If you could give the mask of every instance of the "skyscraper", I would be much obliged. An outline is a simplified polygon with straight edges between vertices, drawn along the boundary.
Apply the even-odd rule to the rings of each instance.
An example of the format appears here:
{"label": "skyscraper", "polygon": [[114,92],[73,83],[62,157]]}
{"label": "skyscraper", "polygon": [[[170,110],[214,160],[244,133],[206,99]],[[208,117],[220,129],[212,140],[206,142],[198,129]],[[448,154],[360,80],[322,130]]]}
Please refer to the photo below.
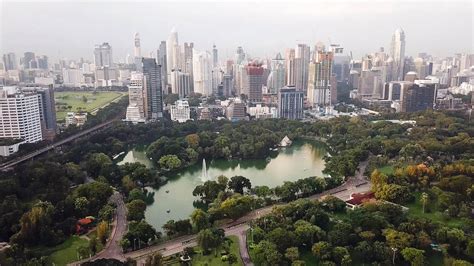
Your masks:
{"label": "skyscraper", "polygon": [[132,122],[136,123],[145,121],[145,115],[147,111],[147,107],[145,103],[147,102],[144,79],[144,75],[142,73],[135,72],[131,73],[130,84],[128,85],[129,93],[129,105],[127,109],[126,120]]}
{"label": "skyscraper", "polygon": [[315,56],[315,60],[309,64],[309,72],[308,89],[307,94],[308,100],[313,107],[320,106],[327,106],[331,104],[331,80],[332,74],[333,54],[332,52],[318,51]]}
{"label": "skyscraper", "polygon": [[134,54],[135,58],[137,58],[141,57],[141,51],[140,38],[139,33],[135,33],[134,38]]}
{"label": "skyscraper", "polygon": [[172,70],[181,68],[180,67],[180,63],[181,53],[180,48],[178,42],[178,34],[175,29],[176,28],[173,28],[169,37],[166,42],[166,48],[167,66],[168,83],[172,84],[174,83],[172,79]]}
{"label": "skyscraper", "polygon": [[279,89],[280,89],[285,86],[285,64],[283,59],[280,53],[279,52],[273,60],[272,58],[271,67],[271,72],[268,77],[267,82],[267,86],[269,90],[270,93],[277,93]]}
{"label": "skyscraper", "polygon": [[211,72],[211,64],[210,53],[206,51],[201,52],[193,48],[193,68],[194,76],[193,74],[194,84],[194,92],[199,93],[203,95],[208,96],[212,95]]}
{"label": "skyscraper", "polygon": [[262,94],[263,76],[264,70],[261,63],[257,62],[252,62],[247,65],[245,69],[247,76],[247,83],[244,84],[242,93],[247,95],[250,102],[262,102]]}
{"label": "skyscraper", "polygon": [[36,59],[35,54],[32,52],[25,52],[24,55],[22,63],[24,69],[32,69],[37,68]]}
{"label": "skyscraper", "polygon": [[235,57],[235,64],[238,65],[242,63],[245,59],[245,53],[242,47],[240,45],[237,49]]}
{"label": "skyscraper", "polygon": [[218,51],[215,44],[213,46],[212,52],[212,56],[213,68],[216,68],[218,65]]}
{"label": "skyscraper", "polygon": [[395,32],[392,37],[391,46],[391,52],[390,54],[394,61],[394,64],[392,77],[398,81],[403,80],[404,76],[405,48],[405,35],[404,31],[400,28],[395,31]]}
{"label": "skyscraper", "polygon": [[16,57],[17,56],[13,53],[3,54],[3,60],[5,68],[6,71],[13,70],[17,70],[18,68],[18,63]]}
{"label": "skyscraper", "polygon": [[97,68],[105,67],[105,66],[109,67],[113,67],[112,47],[106,42],[104,42],[104,43],[100,45],[96,45],[94,52],[94,62]]}
{"label": "skyscraper", "polygon": [[295,54],[295,49],[287,49],[285,58],[286,72],[286,85],[289,86],[295,86],[296,84],[296,75],[295,71],[296,67]]}
{"label": "skyscraper", "polygon": [[57,129],[56,116],[56,109],[54,95],[54,90],[52,86],[48,87],[39,87],[35,85],[30,87],[22,87],[21,90],[24,93],[29,94],[33,94],[37,95],[38,99],[39,110],[40,116],[42,136],[42,139],[53,140],[56,134]]}
{"label": "skyscraper", "polygon": [[295,86],[287,86],[283,88],[278,92],[278,103],[279,117],[289,119],[295,120],[303,118],[303,110],[304,92],[296,90]]}
{"label": "skyscraper", "polygon": [[168,69],[167,64],[167,54],[166,41],[161,41],[159,48],[157,52],[157,64],[161,66],[161,77],[163,90],[166,95],[167,93],[166,89],[168,84],[168,80],[167,69]]}
{"label": "skyscraper", "polygon": [[42,136],[40,114],[38,95],[35,93],[23,93],[20,88],[14,87],[4,87],[0,89],[0,109],[2,114],[0,117],[0,138],[5,138],[22,139],[29,143],[37,142],[42,140]]}
{"label": "skyscraper", "polygon": [[147,119],[155,120],[163,117],[163,109],[162,92],[161,75],[161,71],[160,67],[156,62],[154,58],[142,58],[142,66],[145,83],[146,99],[146,106],[147,114],[146,112]]}
{"label": "skyscraper", "polygon": [[418,84],[416,83],[411,86],[407,86],[407,87],[403,89],[402,93],[401,106],[401,112],[411,112],[422,111],[428,109],[432,109],[434,101],[435,95],[435,84]]}
{"label": "skyscraper", "polygon": [[296,49],[295,52],[295,86],[296,90],[303,91],[306,93],[308,81],[308,68],[310,60],[310,48],[308,45],[304,44],[298,44]]}

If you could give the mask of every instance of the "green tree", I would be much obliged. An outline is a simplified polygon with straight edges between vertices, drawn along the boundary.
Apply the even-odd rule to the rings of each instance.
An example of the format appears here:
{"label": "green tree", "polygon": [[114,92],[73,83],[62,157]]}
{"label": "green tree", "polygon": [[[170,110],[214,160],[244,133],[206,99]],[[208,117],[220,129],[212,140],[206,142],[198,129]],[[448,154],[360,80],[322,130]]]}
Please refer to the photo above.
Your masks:
{"label": "green tree", "polygon": [[92,254],[95,255],[97,251],[97,237],[93,236],[92,236],[89,241],[89,248]]}
{"label": "green tree", "polygon": [[198,231],[202,231],[201,230],[209,227],[210,225],[209,219],[209,215],[201,209],[195,209],[191,215],[191,220],[194,225]]}
{"label": "green tree", "polygon": [[146,203],[142,200],[134,200],[129,203],[126,204],[127,210],[128,210],[127,215],[127,219],[130,220],[139,221],[145,218],[144,215],[144,213],[146,209]]}
{"label": "green tree", "polygon": [[255,248],[254,250],[255,254],[254,262],[258,265],[266,265],[270,266],[273,265],[277,265],[281,262],[282,258],[281,254],[277,249],[275,244],[271,242],[266,240],[262,240]]}
{"label": "green tree", "polygon": [[96,228],[97,233],[97,237],[99,241],[103,244],[105,244],[107,239],[108,229],[108,222],[106,221],[101,221],[97,226],[97,230]]}
{"label": "green tree", "polygon": [[163,257],[161,253],[157,252],[154,253],[148,256],[145,262],[145,266],[162,266],[164,265],[163,261]]}
{"label": "green tree", "polygon": [[397,248],[398,250],[402,250],[407,247],[410,247],[412,244],[414,239],[413,235],[403,232],[392,229],[386,229],[382,232],[385,237],[388,245],[393,248]]}
{"label": "green tree", "polygon": [[404,259],[408,261],[413,266],[423,266],[424,264],[425,259],[424,258],[424,252],[425,251],[414,248],[409,247],[402,249],[401,253]]}
{"label": "green tree", "polygon": [[347,249],[344,247],[342,247],[338,246],[333,248],[332,253],[333,260],[339,265],[340,263],[341,265],[344,259],[348,260],[347,259],[346,257],[349,257],[350,260],[350,255]]}
{"label": "green tree", "polygon": [[231,265],[237,263],[237,256],[234,254],[232,253],[228,255],[227,260],[228,264]]}
{"label": "green tree", "polygon": [[228,187],[232,190],[237,193],[243,194],[243,192],[244,188],[251,189],[251,184],[250,180],[242,176],[233,176],[228,183]]}
{"label": "green tree", "polygon": [[311,250],[313,255],[316,256],[319,261],[322,261],[327,260],[331,258],[331,245],[327,242],[323,241],[319,241],[321,242],[318,242],[313,245]]}
{"label": "green tree", "polygon": [[292,262],[299,259],[300,254],[299,253],[298,247],[289,247],[291,248],[287,248],[285,252],[285,258],[286,258]]}
{"label": "green tree", "polygon": [[166,156],[162,156],[159,160],[159,163],[160,167],[165,169],[172,170],[179,169],[177,168],[181,167],[181,160],[175,155],[164,155]]}

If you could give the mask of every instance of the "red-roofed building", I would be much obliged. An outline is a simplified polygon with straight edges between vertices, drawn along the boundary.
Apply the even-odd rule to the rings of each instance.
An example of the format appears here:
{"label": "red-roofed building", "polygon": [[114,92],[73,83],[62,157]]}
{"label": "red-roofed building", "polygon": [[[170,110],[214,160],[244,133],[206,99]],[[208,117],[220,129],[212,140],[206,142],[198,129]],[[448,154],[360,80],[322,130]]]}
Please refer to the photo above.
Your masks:
{"label": "red-roofed building", "polygon": [[370,191],[366,191],[368,192],[356,193],[354,193],[352,194],[350,199],[346,201],[347,206],[352,209],[356,208],[362,204],[363,203],[375,199],[375,197],[374,192]]}
{"label": "red-roofed building", "polygon": [[94,219],[91,217],[87,217],[78,220],[76,226],[76,234],[82,234],[86,232],[87,232],[94,222]]}

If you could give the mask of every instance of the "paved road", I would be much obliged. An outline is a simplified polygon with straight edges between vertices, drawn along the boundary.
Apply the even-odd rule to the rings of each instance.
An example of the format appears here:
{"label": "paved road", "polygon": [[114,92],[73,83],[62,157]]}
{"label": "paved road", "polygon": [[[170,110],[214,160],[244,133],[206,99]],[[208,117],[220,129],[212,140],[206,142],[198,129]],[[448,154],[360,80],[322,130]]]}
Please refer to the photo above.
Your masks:
{"label": "paved road", "polygon": [[46,152],[57,147],[72,141],[83,136],[100,129],[116,121],[116,119],[111,120],[82,131],[78,133],[56,142],[52,144],[23,156],[4,163],[0,165],[0,171],[4,171],[17,165],[18,164],[33,158]]}
{"label": "paved road", "polygon": [[93,261],[98,259],[107,258],[114,258],[123,261],[127,260],[126,259],[119,244],[120,241],[127,230],[127,226],[126,209],[122,196],[119,192],[115,192],[110,198],[110,201],[116,204],[117,208],[116,209],[115,216],[113,224],[113,228],[109,239],[106,245],[103,250],[91,258],[69,264],[70,265],[79,265],[87,261]]}

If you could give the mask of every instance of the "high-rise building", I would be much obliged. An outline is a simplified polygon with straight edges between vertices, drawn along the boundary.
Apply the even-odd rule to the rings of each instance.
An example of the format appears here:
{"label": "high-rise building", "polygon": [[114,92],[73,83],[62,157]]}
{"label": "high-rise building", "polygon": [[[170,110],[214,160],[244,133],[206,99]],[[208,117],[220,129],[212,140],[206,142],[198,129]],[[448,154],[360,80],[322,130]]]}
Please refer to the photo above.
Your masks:
{"label": "high-rise building", "polygon": [[304,44],[298,44],[296,49],[295,52],[295,86],[296,90],[299,90],[306,92],[308,85],[308,68],[310,60],[310,48],[308,45]]}
{"label": "high-rise building", "polygon": [[41,125],[42,133],[42,139],[53,140],[57,132],[56,113],[56,108],[54,96],[54,90],[52,86],[48,87],[41,87],[34,85],[33,86],[23,87],[21,89],[22,92],[29,94],[36,94],[38,98]]}
{"label": "high-rise building", "polygon": [[295,49],[287,49],[285,59],[286,78],[285,78],[287,87],[288,86],[295,86],[296,84],[296,75],[295,71],[296,67],[295,53]]}
{"label": "high-rise building", "polygon": [[279,89],[280,89],[285,86],[285,63],[280,53],[279,52],[273,60],[272,58],[271,67],[271,71],[268,77],[267,82],[267,86],[269,90],[270,93],[277,93]]}
{"label": "high-rise building", "polygon": [[154,58],[142,58],[142,66],[145,83],[146,103],[146,117],[151,120],[155,120],[159,119],[163,117],[163,107],[162,92],[161,75],[161,71],[160,67],[156,62]]}
{"label": "high-rise building", "polygon": [[188,96],[191,92],[191,77],[190,73],[186,73],[179,70],[174,70],[172,73],[173,78],[171,79],[176,83],[172,84],[173,92],[174,93],[179,95],[179,98],[183,98]]}
{"label": "high-rise building", "polygon": [[38,64],[38,68],[45,70],[49,69],[48,68],[48,57],[44,55],[39,57],[38,58],[37,60]]}
{"label": "high-rise building", "polygon": [[211,77],[212,79],[210,53],[206,51],[205,52],[201,52],[193,48],[193,68],[194,76],[193,74],[194,84],[194,92],[199,93],[203,95],[208,96],[212,95],[212,90]]}
{"label": "high-rise building", "polygon": [[241,100],[235,99],[237,100],[232,101],[226,109],[226,118],[232,121],[237,121],[246,119],[246,115],[245,104],[240,101]]}
{"label": "high-rise building", "polygon": [[298,90],[293,86],[287,86],[283,88],[278,92],[278,113],[280,118],[283,118],[295,120],[302,119],[303,115],[304,92]]}
{"label": "high-rise building", "polygon": [[112,47],[106,42],[104,42],[104,43],[100,45],[96,45],[94,52],[94,61],[96,68],[107,67],[113,67]]}
{"label": "high-rise building", "polygon": [[167,63],[167,54],[166,41],[161,41],[159,48],[157,52],[157,64],[161,66],[161,77],[163,90],[165,94],[169,93],[166,90],[168,84]]}
{"label": "high-rise building", "polygon": [[193,72],[194,74],[193,65],[193,55],[194,43],[186,43],[185,41],[184,46],[184,65],[182,68],[182,72],[189,74],[189,78],[190,82],[189,92],[192,92],[194,84],[193,83]]}
{"label": "high-rise building", "polygon": [[129,92],[129,104],[126,115],[126,120],[134,123],[145,122],[145,115],[147,111],[147,104],[146,106],[147,101],[145,88],[146,86],[144,82],[144,77],[142,73],[136,72],[132,72],[131,75],[130,82],[128,86]]}
{"label": "high-rise building", "polygon": [[321,106],[329,106],[331,103],[331,88],[335,84],[331,84],[332,72],[333,56],[333,52],[318,51],[315,57],[315,60],[309,64],[309,72],[308,87],[307,94],[308,100],[312,107]]}
{"label": "high-rise building", "polygon": [[394,61],[394,65],[392,77],[393,78],[399,81],[404,79],[404,71],[405,71],[404,67],[405,59],[405,35],[404,31],[400,28],[395,31],[395,32],[392,37],[391,46],[391,52],[390,54]]}
{"label": "high-rise building", "polygon": [[166,42],[166,46],[167,66],[167,70],[168,80],[169,84],[173,84],[172,76],[171,74],[173,69],[179,69],[181,66],[180,61],[181,57],[181,53],[178,41],[178,34],[175,29],[176,28],[173,28],[169,37]]}
{"label": "high-rise building", "polygon": [[402,93],[401,112],[412,112],[421,111],[429,109],[433,109],[433,105],[435,96],[435,84],[424,84],[415,82],[412,86],[407,87]]}
{"label": "high-rise building", "polygon": [[[171,107],[170,112],[172,121],[176,121],[180,123],[183,123],[189,120],[190,120],[190,109],[188,101],[182,100],[177,100]],[[188,73],[184,73],[188,75],[190,74]]]}
{"label": "high-rise building", "polygon": [[18,68],[18,63],[16,57],[17,56],[13,53],[7,53],[9,54],[4,54],[3,57],[4,66],[6,71],[13,70],[17,70]]}
{"label": "high-rise building", "polygon": [[235,64],[238,65],[242,64],[245,59],[246,56],[244,51],[242,47],[240,45],[237,49],[235,57]]}
{"label": "high-rise building", "polygon": [[21,139],[29,143],[33,143],[43,140],[42,136],[39,101],[37,93],[24,93],[20,88],[14,87],[4,87],[0,89],[0,138]]}
{"label": "high-rise building", "polygon": [[232,95],[233,89],[232,75],[228,74],[224,74],[223,77],[223,82],[222,80],[223,86],[223,95],[221,95],[225,97],[229,97]]}
{"label": "high-rise building", "polygon": [[141,49],[140,38],[139,33],[135,33],[134,38],[134,54],[135,58],[140,58],[142,56],[141,53]]}
{"label": "high-rise building", "polygon": [[36,56],[35,55],[33,52],[25,52],[23,57],[22,60],[23,69],[33,69],[37,68]]}
{"label": "high-rise building", "polygon": [[262,92],[263,78],[264,70],[260,62],[252,62],[247,65],[245,69],[247,76],[247,82],[248,83],[244,84],[242,93],[248,96],[248,100],[251,102],[262,102]]}
{"label": "high-rise building", "polygon": [[215,44],[213,46],[212,52],[212,56],[213,68],[216,68],[218,65],[218,51]]}

